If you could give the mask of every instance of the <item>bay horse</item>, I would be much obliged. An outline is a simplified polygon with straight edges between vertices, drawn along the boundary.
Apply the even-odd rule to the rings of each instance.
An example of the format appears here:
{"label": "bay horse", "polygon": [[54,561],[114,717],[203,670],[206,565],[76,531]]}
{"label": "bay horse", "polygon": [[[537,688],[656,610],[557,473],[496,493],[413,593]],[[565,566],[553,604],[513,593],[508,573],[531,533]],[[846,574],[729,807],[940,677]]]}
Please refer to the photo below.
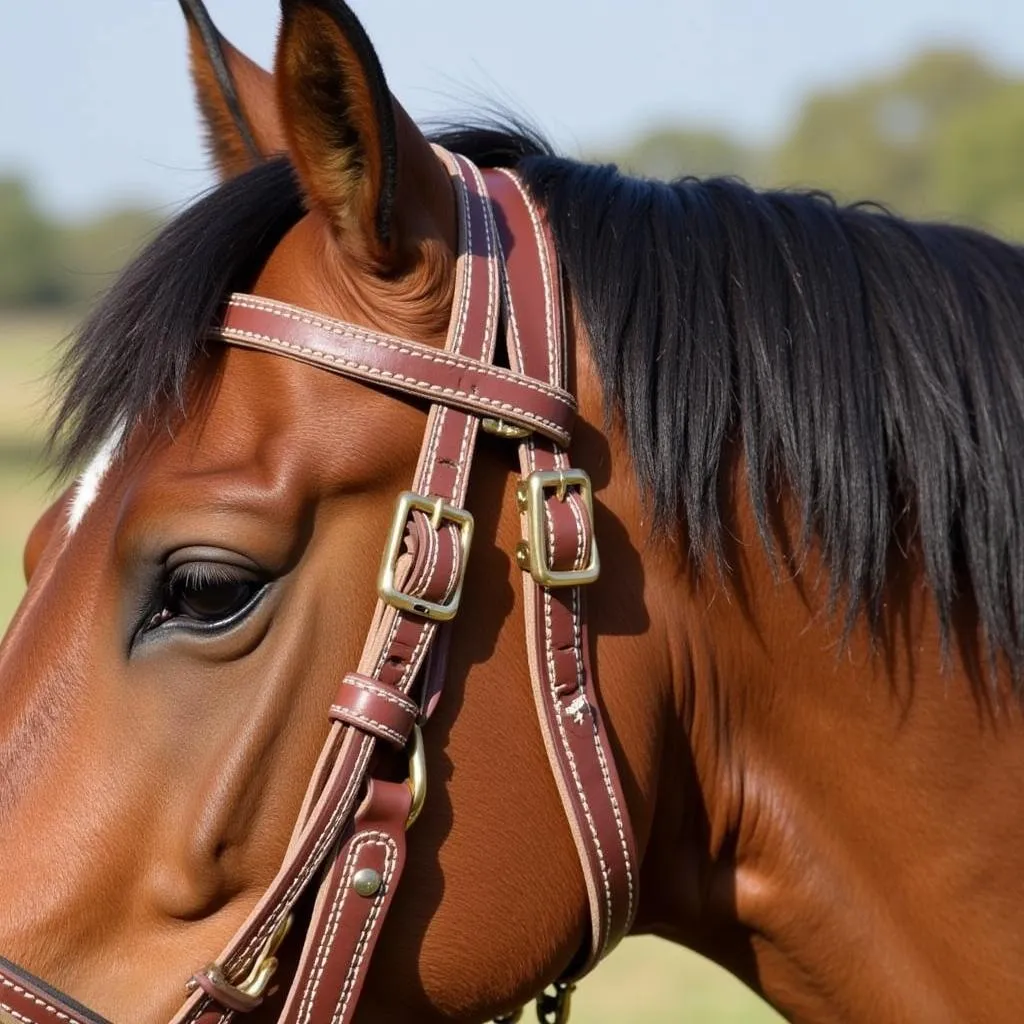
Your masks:
{"label": "bay horse", "polygon": [[[0,1022],[350,1020],[342,998],[323,1016],[285,1008],[293,978],[306,970],[303,933],[327,917],[315,885],[331,886],[328,855],[290,913],[247,950],[258,986],[220,958],[300,845],[310,777],[327,786],[321,759],[328,737],[370,749],[379,742],[355,820],[331,835],[339,851],[380,811],[376,836],[405,863],[399,887],[389,859],[346,876],[334,890],[339,920],[354,905],[374,943],[356,1020],[483,1022],[593,961],[592,932],[652,933],[701,951],[797,1022],[1015,1022],[1024,1006],[1024,251],[967,228],[909,222],[874,207],[838,205],[823,194],[755,190],[733,180],[650,182],[559,157],[522,127],[459,127],[428,141],[390,93],[373,47],[342,0],[282,0],[282,27],[271,75],[234,50],[195,0],[185,0],[197,94],[221,184],[178,217],[143,251],[83,324],[63,367],[53,453],[60,469],[82,471],[41,519],[25,548],[28,591],[0,649]],[[549,654],[573,657],[600,693],[564,710],[606,740],[630,891],[615,928],[595,920],[593,876],[567,823],[563,779],[551,770],[530,677],[529,588],[551,595],[524,545],[516,451],[551,453],[554,476],[539,478],[541,515],[553,536],[553,508],[594,535],[577,551],[569,594],[585,590],[588,628]],[[413,585],[391,578],[378,588],[381,566],[394,568],[421,534],[432,545],[430,575],[451,546],[449,574],[465,584],[446,650],[402,691],[356,668],[382,592],[395,615],[424,634],[456,603],[451,593],[394,610]],[[423,494],[395,516],[395,497],[416,477],[424,432],[448,414],[475,438],[496,381],[528,400],[480,434],[465,507]],[[280,323],[436,366],[419,392],[395,371],[336,364],[296,343],[284,359],[253,324]],[[563,339],[565,389],[524,372],[530,343]],[[543,1020],[566,1020],[564,984],[539,1007]],[[465,483],[457,452],[427,457]],[[467,267],[487,312],[475,333]],[[516,280],[541,267],[545,303]],[[371,704],[344,703],[338,681],[362,688]],[[568,429],[558,417],[579,402],[567,456]],[[552,296],[564,286],[564,337]],[[418,822],[403,827],[429,778]]]}

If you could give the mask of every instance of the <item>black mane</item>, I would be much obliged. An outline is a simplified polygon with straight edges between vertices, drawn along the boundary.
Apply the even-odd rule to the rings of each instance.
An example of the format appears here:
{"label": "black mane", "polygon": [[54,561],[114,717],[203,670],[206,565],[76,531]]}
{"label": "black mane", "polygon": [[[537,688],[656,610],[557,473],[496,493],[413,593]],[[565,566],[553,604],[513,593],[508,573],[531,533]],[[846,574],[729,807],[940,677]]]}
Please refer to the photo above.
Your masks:
{"label": "black mane", "polygon": [[[918,543],[945,631],[957,598],[969,589],[991,646],[1004,651],[1018,674],[1024,669],[1024,460],[1015,447],[1024,442],[1024,251],[975,231],[941,224],[913,224],[871,206],[840,206],[822,193],[758,192],[734,180],[652,182],[556,157],[538,137],[520,130],[461,129],[437,137],[483,166],[517,166],[548,214],[575,301],[588,328],[609,407],[622,413],[638,479],[660,527],[673,529],[682,518],[697,563],[722,551],[721,479],[731,440],[742,441],[754,509],[769,547],[771,498],[784,480],[801,503],[806,533],[820,539],[835,594],[846,593],[852,613],[878,614],[895,537]],[[228,290],[244,287],[303,207],[288,164],[275,160],[217,189],[169,225],[126,272],[84,326],[63,372],[63,399],[53,437],[64,469],[80,461],[123,419],[132,422],[182,398],[186,379],[209,323]]]}

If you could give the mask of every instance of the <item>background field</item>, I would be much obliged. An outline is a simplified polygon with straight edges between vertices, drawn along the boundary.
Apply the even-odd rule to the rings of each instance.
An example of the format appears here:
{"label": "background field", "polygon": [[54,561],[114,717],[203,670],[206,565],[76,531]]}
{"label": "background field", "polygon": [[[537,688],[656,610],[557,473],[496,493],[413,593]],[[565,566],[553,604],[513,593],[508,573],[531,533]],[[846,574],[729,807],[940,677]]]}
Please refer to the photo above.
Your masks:
{"label": "background field", "polygon": [[[59,343],[71,326],[69,315],[0,315],[0,630],[4,629],[23,592],[21,552],[24,539],[51,491],[49,480],[38,453],[46,424],[47,372]],[[732,977],[697,956],[656,939],[645,937],[629,940],[582,986],[574,1001],[573,1024],[768,1024],[781,1019]]]}

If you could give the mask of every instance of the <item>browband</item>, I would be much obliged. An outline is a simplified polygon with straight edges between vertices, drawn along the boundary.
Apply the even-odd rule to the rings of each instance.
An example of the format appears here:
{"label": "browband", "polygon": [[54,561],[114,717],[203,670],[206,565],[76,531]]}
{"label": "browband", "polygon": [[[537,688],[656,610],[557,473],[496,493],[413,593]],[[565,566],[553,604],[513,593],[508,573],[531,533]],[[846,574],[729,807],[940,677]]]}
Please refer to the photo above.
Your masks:
{"label": "browband", "polygon": [[229,300],[221,325],[211,335],[239,346],[280,354],[354,379],[486,417],[498,419],[522,429],[544,435],[563,447],[568,445],[576,412],[576,399],[562,388],[469,357],[458,351],[444,351],[332,319],[277,302],[238,293]]}

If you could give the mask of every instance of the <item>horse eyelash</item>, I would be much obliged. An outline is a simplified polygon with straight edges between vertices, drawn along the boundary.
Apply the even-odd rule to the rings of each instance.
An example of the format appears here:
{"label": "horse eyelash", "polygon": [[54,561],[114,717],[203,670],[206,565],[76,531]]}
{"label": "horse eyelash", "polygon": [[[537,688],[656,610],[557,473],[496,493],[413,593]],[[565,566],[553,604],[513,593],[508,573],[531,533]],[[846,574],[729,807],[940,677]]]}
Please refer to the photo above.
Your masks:
{"label": "horse eyelash", "polygon": [[251,575],[244,569],[214,562],[189,562],[170,570],[165,578],[164,589],[165,593],[180,585],[195,589],[219,584],[236,582]]}

